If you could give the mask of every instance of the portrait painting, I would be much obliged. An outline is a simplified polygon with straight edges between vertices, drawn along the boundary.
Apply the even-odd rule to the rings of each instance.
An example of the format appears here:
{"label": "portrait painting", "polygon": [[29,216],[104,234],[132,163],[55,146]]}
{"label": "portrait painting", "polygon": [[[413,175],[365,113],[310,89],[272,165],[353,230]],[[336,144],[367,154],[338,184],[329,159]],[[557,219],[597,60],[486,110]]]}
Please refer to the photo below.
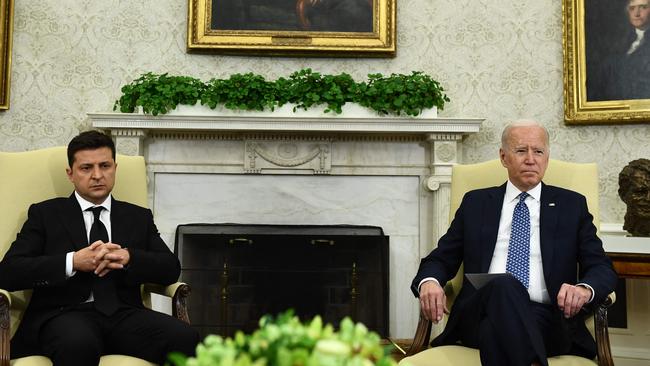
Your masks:
{"label": "portrait painting", "polygon": [[357,56],[361,55],[385,57],[395,56],[395,0],[189,0],[188,23],[188,51],[208,51],[224,53],[249,53],[267,55]]}
{"label": "portrait painting", "polygon": [[640,123],[648,121],[650,117],[650,32],[645,37],[645,32],[650,26],[650,0],[564,0],[564,56],[565,120],[569,123],[583,124],[602,123]]}

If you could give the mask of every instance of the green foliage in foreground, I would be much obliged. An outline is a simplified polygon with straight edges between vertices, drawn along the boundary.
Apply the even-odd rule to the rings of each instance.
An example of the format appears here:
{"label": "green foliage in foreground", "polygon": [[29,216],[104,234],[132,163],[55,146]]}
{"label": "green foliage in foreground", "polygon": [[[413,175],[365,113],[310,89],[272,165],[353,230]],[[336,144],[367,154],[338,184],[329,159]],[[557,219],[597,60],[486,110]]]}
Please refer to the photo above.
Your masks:
{"label": "green foliage in foreground", "polygon": [[445,103],[449,101],[442,86],[428,75],[415,70],[410,74],[393,74],[386,76],[379,74],[370,74],[367,81],[357,82],[349,75],[345,73],[334,75],[322,74],[306,68],[293,73],[287,78],[282,77],[274,81],[268,81],[262,76],[254,73],[234,74],[227,79],[214,78],[206,83],[193,77],[146,73],[121,88],[122,95],[115,103],[113,109],[126,113],[133,113],[139,105],[145,113],[156,115],[166,113],[180,104],[187,105],[194,105],[198,102],[213,109],[222,103],[226,108],[236,110],[272,110],[287,103],[296,104],[296,108],[307,109],[313,106],[326,105],[325,112],[341,113],[341,107],[347,103],[356,103],[384,114],[417,116],[424,109],[435,107],[442,110]]}
{"label": "green foliage in foreground", "polygon": [[248,336],[238,331],[233,338],[224,338],[214,335],[207,336],[202,344],[198,345],[196,358],[187,358],[178,354],[171,355],[170,360],[177,366],[373,366],[395,366],[396,362],[389,355],[390,347],[381,346],[379,335],[370,331],[361,323],[355,323],[346,317],[341,323],[339,331],[335,331],[331,324],[324,325],[319,315],[309,322],[303,323],[290,310],[275,318],[266,316],[259,320],[260,328]]}

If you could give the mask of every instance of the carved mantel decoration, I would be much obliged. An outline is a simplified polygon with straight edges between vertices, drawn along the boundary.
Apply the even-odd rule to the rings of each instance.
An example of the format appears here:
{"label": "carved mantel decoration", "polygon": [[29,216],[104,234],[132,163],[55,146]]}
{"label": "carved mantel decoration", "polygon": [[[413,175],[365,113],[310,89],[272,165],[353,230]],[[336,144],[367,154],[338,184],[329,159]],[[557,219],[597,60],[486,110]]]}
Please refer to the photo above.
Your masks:
{"label": "carved mantel decoration", "polygon": [[192,116],[170,115],[156,116],[124,113],[91,113],[92,126],[107,131],[114,137],[118,153],[145,156],[149,178],[150,205],[154,210],[160,232],[168,243],[173,243],[176,226],[193,222],[235,222],[249,224],[355,224],[381,226],[390,238],[390,333],[397,338],[405,338],[414,334],[418,309],[405,284],[409,283],[421,257],[427,254],[448,226],[449,195],[452,165],[461,162],[463,137],[479,131],[482,118],[406,118],[384,117],[369,118],[323,117]]}

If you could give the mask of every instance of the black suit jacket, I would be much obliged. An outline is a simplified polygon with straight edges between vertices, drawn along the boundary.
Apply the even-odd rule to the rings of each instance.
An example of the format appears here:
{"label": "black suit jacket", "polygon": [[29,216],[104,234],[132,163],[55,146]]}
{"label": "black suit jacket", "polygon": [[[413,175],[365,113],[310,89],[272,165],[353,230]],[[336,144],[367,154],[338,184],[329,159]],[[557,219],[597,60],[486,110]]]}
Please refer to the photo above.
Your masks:
{"label": "black suit jacket", "polygon": [[[17,332],[26,337],[26,342],[31,343],[35,341],[41,324],[59,313],[87,300],[90,295],[93,273],[78,272],[68,279],[65,274],[65,263],[66,253],[79,250],[88,245],[88,241],[81,209],[73,193],[69,198],[57,198],[31,205],[28,211],[28,218],[0,264],[0,287],[10,291],[33,289],[33,293],[27,309]],[[167,285],[175,282],[180,274],[180,263],[160,237],[150,210],[128,203],[113,199],[111,206],[111,220],[112,242],[129,249],[130,261],[125,269],[112,271],[108,274],[116,283],[119,299],[124,306],[143,307],[140,291],[141,283],[155,283]]]}
{"label": "black suit jacket", "polygon": [[[557,307],[557,295],[563,283],[585,283],[591,286],[595,292],[593,303],[600,303],[616,286],[617,278],[610,261],[603,251],[601,240],[596,236],[596,229],[592,222],[592,216],[588,211],[585,197],[575,192],[560,188],[543,184],[541,194],[540,217],[540,243],[544,276],[551,301]],[[418,284],[426,277],[436,278],[442,286],[454,277],[462,262],[466,273],[488,273],[496,242],[506,185],[472,191],[465,195],[447,232],[438,243],[438,247],[422,260],[418,272],[411,285],[413,293],[418,296]],[[452,321],[454,317],[454,309],[476,290],[464,280],[462,288],[456,300],[447,326],[441,335],[435,340],[435,344],[448,344],[455,343],[459,337]],[[576,323],[577,329],[573,343],[590,352],[595,349],[595,344],[582,321]]]}

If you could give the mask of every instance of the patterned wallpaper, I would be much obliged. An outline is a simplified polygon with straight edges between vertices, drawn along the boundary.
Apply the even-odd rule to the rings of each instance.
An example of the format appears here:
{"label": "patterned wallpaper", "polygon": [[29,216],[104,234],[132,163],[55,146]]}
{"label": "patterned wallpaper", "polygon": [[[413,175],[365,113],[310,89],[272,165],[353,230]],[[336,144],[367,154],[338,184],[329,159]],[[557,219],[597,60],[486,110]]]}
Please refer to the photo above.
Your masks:
{"label": "patterned wallpaper", "polygon": [[445,116],[487,118],[482,131],[468,140],[464,161],[475,162],[497,157],[500,129],[507,121],[527,117],[539,119],[551,132],[552,157],[580,162],[597,161],[600,165],[601,187],[601,218],[603,222],[622,223],[625,207],[617,196],[617,175],[629,160],[650,155],[650,125],[567,127],[563,121],[563,109],[561,0],[526,1],[504,0],[398,0],[398,54],[394,59],[335,59],[248,57],[186,54],[185,47],[187,0],[50,0],[32,1],[16,0],[10,111],[0,113],[0,151],[19,151],[64,144],[80,130],[90,128],[86,113],[110,111],[121,85],[147,71],[189,74],[204,79],[252,70],[273,78],[306,67],[325,72],[345,71],[360,79],[370,72],[404,72],[422,70],[432,75],[445,86],[452,101],[441,114]]}

